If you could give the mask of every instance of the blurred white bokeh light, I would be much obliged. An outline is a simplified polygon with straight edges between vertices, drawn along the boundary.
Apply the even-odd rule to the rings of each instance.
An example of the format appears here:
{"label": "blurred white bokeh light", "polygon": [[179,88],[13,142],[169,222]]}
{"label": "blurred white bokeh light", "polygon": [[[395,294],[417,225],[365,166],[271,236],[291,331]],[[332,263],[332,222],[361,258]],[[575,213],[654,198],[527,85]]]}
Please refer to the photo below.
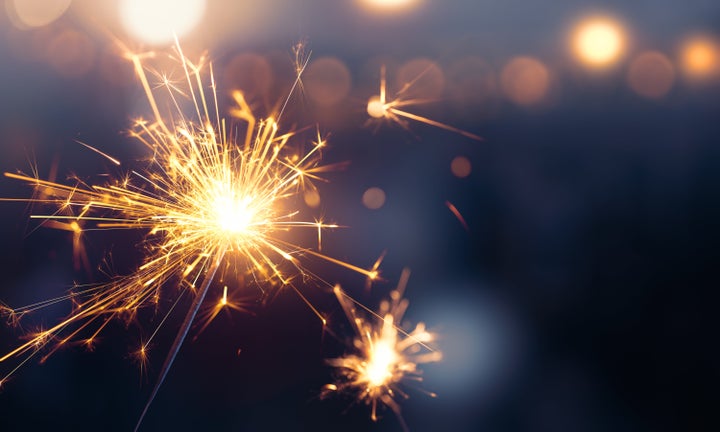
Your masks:
{"label": "blurred white bokeh light", "polygon": [[123,0],[120,4],[120,19],[125,29],[134,37],[145,43],[153,45],[165,44],[173,41],[175,35],[181,37],[193,29],[200,21],[205,13],[206,5],[206,0]]}
{"label": "blurred white bokeh light", "polygon": [[418,303],[410,310],[427,323],[430,329],[438,333],[438,345],[443,354],[443,361],[426,367],[425,388],[449,398],[464,397],[471,393],[478,399],[491,396],[510,378],[515,374],[521,362],[522,338],[515,318],[503,303],[480,291],[470,294],[473,290],[465,288],[459,293],[442,289],[437,291],[442,294],[423,304]]}

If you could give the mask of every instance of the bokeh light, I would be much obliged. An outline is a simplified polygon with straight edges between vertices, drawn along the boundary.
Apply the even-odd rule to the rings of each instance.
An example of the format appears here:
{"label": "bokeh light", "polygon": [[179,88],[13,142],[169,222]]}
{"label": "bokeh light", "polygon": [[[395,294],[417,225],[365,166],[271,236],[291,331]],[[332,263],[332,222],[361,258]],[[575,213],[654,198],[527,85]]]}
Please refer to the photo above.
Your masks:
{"label": "bokeh light", "polygon": [[308,67],[304,75],[303,80],[307,94],[313,101],[322,106],[331,106],[336,104],[343,100],[349,93],[351,86],[351,77],[350,72],[343,62],[336,58],[330,57],[322,57],[312,62]]}
{"label": "bokeh light", "polygon": [[264,97],[268,95],[274,81],[274,74],[272,68],[266,58],[256,53],[241,53],[232,58],[225,68],[223,76],[225,86],[243,91],[248,99],[253,100],[258,97]]}
{"label": "bokeh light", "polygon": [[467,157],[461,156],[457,156],[452,160],[451,165],[451,171],[453,175],[459,178],[465,178],[470,175],[472,170],[472,166],[470,161]]}
{"label": "bokeh light", "polygon": [[316,208],[320,205],[321,201],[321,197],[318,190],[314,189],[309,189],[303,193],[303,198],[305,203],[308,207],[312,208]]}
{"label": "bokeh light", "polygon": [[416,58],[405,63],[398,69],[397,76],[397,83],[398,95],[402,94],[403,99],[415,98],[432,99],[440,97],[444,91],[445,83],[445,77],[441,68],[434,62],[425,58]]}
{"label": "bokeh light", "polygon": [[88,73],[95,63],[96,55],[94,44],[88,36],[76,30],[67,29],[56,35],[50,42],[46,51],[47,59],[51,66],[60,74],[67,77],[78,77]]}
{"label": "bokeh light", "polygon": [[370,209],[375,210],[380,209],[384,205],[386,198],[385,192],[381,189],[377,187],[371,187],[364,192],[362,198],[362,202],[364,206]]}
{"label": "bokeh light", "polygon": [[19,29],[27,29],[41,27],[50,24],[64,14],[71,4],[71,0],[6,0],[5,5],[7,13],[12,23]]}
{"label": "bokeh light", "polygon": [[720,70],[720,47],[716,41],[709,37],[703,36],[698,36],[687,39],[681,47],[681,63],[683,71],[686,75],[692,78],[705,78],[717,74]]}
{"label": "bokeh light", "polygon": [[120,4],[120,18],[125,29],[134,37],[146,43],[153,45],[165,44],[173,41],[175,35],[181,37],[189,32],[200,22],[204,14],[206,6],[205,0],[123,0]]}
{"label": "bokeh light", "polygon": [[571,37],[573,51],[576,57],[583,63],[589,66],[596,67],[605,67],[617,61],[620,57],[625,49],[626,41],[625,33],[622,27],[618,22],[606,17],[592,17],[583,20],[576,25]]}
{"label": "bokeh light", "polygon": [[362,0],[366,5],[376,10],[394,10],[403,9],[411,6],[417,2],[417,0]]}
{"label": "bokeh light", "polygon": [[627,78],[629,86],[639,95],[647,98],[656,99],[661,98],[669,92],[673,85],[675,77],[674,67],[667,57],[661,53],[652,51],[641,54],[632,61]]}
{"label": "bokeh light", "polygon": [[550,75],[548,70],[545,65],[535,58],[529,57],[516,57],[506,64],[501,73],[501,82],[502,88],[506,96],[513,102],[519,105],[533,105],[538,103],[544,99],[548,91],[550,80]]}

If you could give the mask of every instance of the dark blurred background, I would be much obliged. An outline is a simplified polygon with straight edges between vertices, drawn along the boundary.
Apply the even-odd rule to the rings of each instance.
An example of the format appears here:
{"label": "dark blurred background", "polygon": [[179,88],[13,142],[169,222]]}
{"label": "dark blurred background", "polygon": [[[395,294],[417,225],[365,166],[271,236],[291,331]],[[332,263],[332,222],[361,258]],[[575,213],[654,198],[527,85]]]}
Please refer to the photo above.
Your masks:
{"label": "dark blurred background", "polygon": [[[32,171],[64,182],[69,174],[104,182],[102,174],[120,175],[145,156],[143,147],[125,134],[131,119],[148,113],[141,89],[111,40],[116,36],[134,48],[167,49],[174,29],[190,57],[208,49],[224,104],[231,89],[242,88],[260,114],[283,98],[293,80],[292,46],[304,39],[312,53],[303,94],[292,98],[285,126],[317,125],[330,137],[324,163],[351,161],[347,169],[328,174],[316,209],[300,203],[305,217],[323,216],[346,227],[324,234],[325,253],[366,268],[385,250],[381,281],[367,293],[361,276],[311,260],[307,266],[373,309],[394,286],[403,267],[410,267],[408,322],[424,322],[439,333],[444,362],[422,366],[426,380],[401,401],[403,416],[411,431],[605,431],[718,430],[717,272],[720,109],[720,5],[716,0],[634,1],[411,0],[396,7],[389,1],[266,0],[262,2],[209,0],[159,1],[5,0],[0,25],[0,171]],[[345,353],[353,333],[327,286],[310,283],[302,291],[330,319],[328,328],[289,290],[265,305],[249,304],[250,313],[222,314],[194,341],[187,339],[141,430],[241,430],[388,431],[402,428],[390,409],[374,424],[367,408],[342,397],[320,400],[320,389],[333,378],[324,360]],[[141,371],[131,355],[164,315],[145,310],[134,325],[110,324],[93,353],[79,347],[64,348],[40,366],[35,359],[22,367],[0,390],[0,430],[130,430],[137,422],[183,314],[176,311],[153,342],[148,368]],[[96,267],[111,253],[118,274],[127,274],[142,261],[141,233],[88,232],[83,236],[91,264],[89,271],[73,266],[72,233],[37,227],[27,203],[1,202],[0,301],[14,308],[61,295],[73,284],[108,280]],[[435,101],[406,110],[484,137],[482,142],[419,122],[368,124],[367,99],[377,93],[384,63],[391,95],[413,80],[408,96]],[[70,310],[66,304],[27,316],[26,330],[50,326]],[[27,198],[33,190],[5,177],[0,180],[0,197]],[[578,47],[579,34],[596,20],[609,33]],[[23,333],[4,325],[0,330],[2,353],[17,345]],[[81,140],[124,161],[118,169],[74,141]],[[18,361],[0,363],[1,375],[11,371]],[[433,399],[417,388],[438,393]]]}

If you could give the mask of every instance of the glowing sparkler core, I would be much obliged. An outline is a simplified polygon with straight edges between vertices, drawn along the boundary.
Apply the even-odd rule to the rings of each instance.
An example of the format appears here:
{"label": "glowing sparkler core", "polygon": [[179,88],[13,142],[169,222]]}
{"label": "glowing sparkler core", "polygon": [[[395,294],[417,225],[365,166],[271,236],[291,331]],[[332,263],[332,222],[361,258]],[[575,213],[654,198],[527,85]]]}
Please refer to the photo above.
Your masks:
{"label": "glowing sparkler core", "polygon": [[353,342],[356,353],[343,357],[328,360],[328,364],[336,368],[339,376],[335,384],[329,384],[324,387],[323,396],[338,392],[347,392],[353,394],[360,401],[371,406],[371,419],[376,422],[378,403],[388,407],[397,415],[401,422],[400,407],[397,401],[398,396],[404,398],[409,397],[400,387],[401,383],[411,380],[422,381],[421,371],[418,364],[441,361],[442,353],[427,346],[436,339],[436,335],[426,330],[424,324],[420,323],[411,331],[407,332],[396,326],[395,322],[400,322],[409,304],[402,296],[409,277],[409,270],[404,269],[397,287],[390,295],[390,301],[382,301],[378,313],[370,312],[372,316],[367,319],[357,313],[355,307],[357,303],[346,295],[338,285],[334,291],[346,314],[356,331],[356,336]]}
{"label": "glowing sparkler core", "polygon": [[[240,122],[229,122],[220,116],[212,67],[204,56],[196,63],[184,56],[178,43],[173,56],[184,72],[184,80],[176,81],[146,66],[146,62],[154,53],[139,54],[126,52],[144,89],[153,117],[136,121],[129,134],[146,146],[152,156],[145,170],[129,172],[126,177],[103,185],[89,184],[79,178],[76,184],[67,185],[23,174],[5,173],[7,177],[28,183],[38,191],[35,198],[19,200],[52,207],[48,213],[31,216],[53,227],[71,230],[77,237],[88,229],[138,229],[148,232],[145,245],[149,255],[135,273],[100,286],[81,287],[62,297],[15,309],[0,308],[0,314],[16,320],[23,315],[46,306],[69,300],[73,303],[73,311],[60,323],[31,335],[27,341],[0,358],[0,362],[20,356],[26,356],[2,381],[46,347],[51,347],[42,360],[73,339],[80,339],[89,347],[104,327],[114,318],[134,319],[140,307],[157,305],[163,286],[177,286],[177,299],[189,291],[194,297],[164,364],[150,400],[155,396],[217,275],[239,281],[249,274],[249,280],[293,289],[324,322],[322,317],[294,285],[294,275],[312,276],[302,265],[301,256],[313,256],[363,274],[370,279],[377,278],[377,269],[366,270],[292,243],[286,233],[295,229],[308,229],[320,231],[337,226],[318,221],[300,221],[294,204],[327,167],[319,165],[324,140],[319,135],[306,152],[299,152],[295,131],[280,133],[278,123],[283,111],[263,119],[256,118],[241,92],[231,93],[237,105],[230,113]],[[203,328],[224,308],[240,310],[242,305],[228,298],[227,285],[218,304],[207,314]],[[142,363],[147,361],[147,348],[157,331],[150,336],[135,353]],[[190,99],[193,111],[182,110],[179,99]],[[307,63],[306,58],[298,67],[296,86]],[[89,147],[116,165],[120,162],[92,147]],[[159,106],[170,106],[170,113],[161,114]]]}

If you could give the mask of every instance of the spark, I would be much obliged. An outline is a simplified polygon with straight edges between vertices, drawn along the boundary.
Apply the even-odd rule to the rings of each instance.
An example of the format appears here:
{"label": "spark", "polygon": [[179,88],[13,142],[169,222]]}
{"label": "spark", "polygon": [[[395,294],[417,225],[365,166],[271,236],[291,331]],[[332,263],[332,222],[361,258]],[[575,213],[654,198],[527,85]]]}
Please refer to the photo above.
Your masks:
{"label": "spark", "polygon": [[[333,289],[346,315],[356,331],[356,336],[353,341],[354,353],[326,361],[331,366],[337,369],[337,381],[325,386],[322,392],[323,397],[336,393],[349,393],[359,401],[371,407],[371,419],[376,422],[378,418],[377,410],[379,405],[390,408],[406,428],[401,416],[398,399],[406,399],[409,395],[402,389],[402,384],[411,381],[422,382],[422,372],[417,365],[441,360],[443,354],[429,346],[436,338],[435,334],[427,331],[423,323],[417,324],[413,330],[407,332],[399,327],[409,303],[403,296],[410,272],[405,269],[395,290],[390,293],[390,299],[382,302],[377,313],[371,311],[353,300],[338,285]],[[367,314],[359,315],[355,305],[360,306]]]}
{"label": "spark", "polygon": [[387,91],[386,68],[383,64],[381,71],[379,94],[373,96],[368,100],[367,107],[367,113],[372,119],[381,120],[386,120],[397,124],[405,129],[409,129],[408,119],[453,132],[477,141],[483,141],[482,137],[452,126],[407,111],[406,108],[423,104],[430,102],[429,100],[410,98],[405,98],[405,94],[423,74],[418,75],[415,79],[405,84],[401,90],[391,99],[388,99]]}
{"label": "spark", "polygon": [[450,202],[451,201],[446,201],[445,204],[453,215],[456,217],[466,231],[469,231],[469,227],[467,223],[462,215],[455,205]]}
{"label": "spark", "polygon": [[[101,184],[78,179],[72,184],[40,179],[38,174],[5,173],[5,177],[30,184],[38,192],[34,197],[20,200],[47,208],[49,212],[31,215],[49,227],[73,231],[77,245],[83,232],[94,230],[139,230],[147,234],[144,241],[145,258],[135,272],[101,285],[79,286],[64,296],[16,309],[3,308],[0,312],[10,320],[47,306],[69,300],[73,304],[72,312],[60,322],[29,336],[28,340],[0,357],[0,362],[22,357],[21,364],[43,351],[42,361],[72,339],[85,339],[90,347],[101,329],[114,319],[134,320],[140,308],[157,305],[165,286],[176,287],[174,304],[150,338],[144,341],[134,356],[143,369],[147,361],[148,348],[157,331],[185,293],[192,295],[192,302],[166,359],[141,420],[163,381],[201,306],[214,281],[229,276],[251,281],[258,286],[290,287],[303,298],[293,281],[315,276],[304,265],[308,256],[339,265],[373,279],[377,277],[377,269],[366,270],[294,243],[289,233],[299,229],[324,230],[338,226],[317,220],[303,221],[296,207],[305,192],[329,168],[320,164],[321,150],[327,143],[319,134],[315,141],[304,142],[296,130],[282,131],[280,123],[283,110],[263,118],[255,116],[241,91],[232,92],[234,106],[229,120],[220,116],[212,65],[204,54],[195,63],[183,54],[180,44],[176,42],[175,51],[169,55],[183,72],[182,80],[175,80],[147,65],[158,53],[135,53],[124,49],[124,55],[132,63],[152,113],[150,118],[136,120],[129,133],[146,147],[150,155],[144,169],[131,170],[124,177]],[[224,287],[220,302],[204,318],[203,328],[223,309],[243,309]],[[116,165],[121,161],[86,144],[80,143]],[[298,70],[294,89],[308,60]],[[160,107],[168,106],[168,112],[162,114]],[[324,318],[308,304],[324,323]],[[16,368],[1,380],[6,381]]]}

